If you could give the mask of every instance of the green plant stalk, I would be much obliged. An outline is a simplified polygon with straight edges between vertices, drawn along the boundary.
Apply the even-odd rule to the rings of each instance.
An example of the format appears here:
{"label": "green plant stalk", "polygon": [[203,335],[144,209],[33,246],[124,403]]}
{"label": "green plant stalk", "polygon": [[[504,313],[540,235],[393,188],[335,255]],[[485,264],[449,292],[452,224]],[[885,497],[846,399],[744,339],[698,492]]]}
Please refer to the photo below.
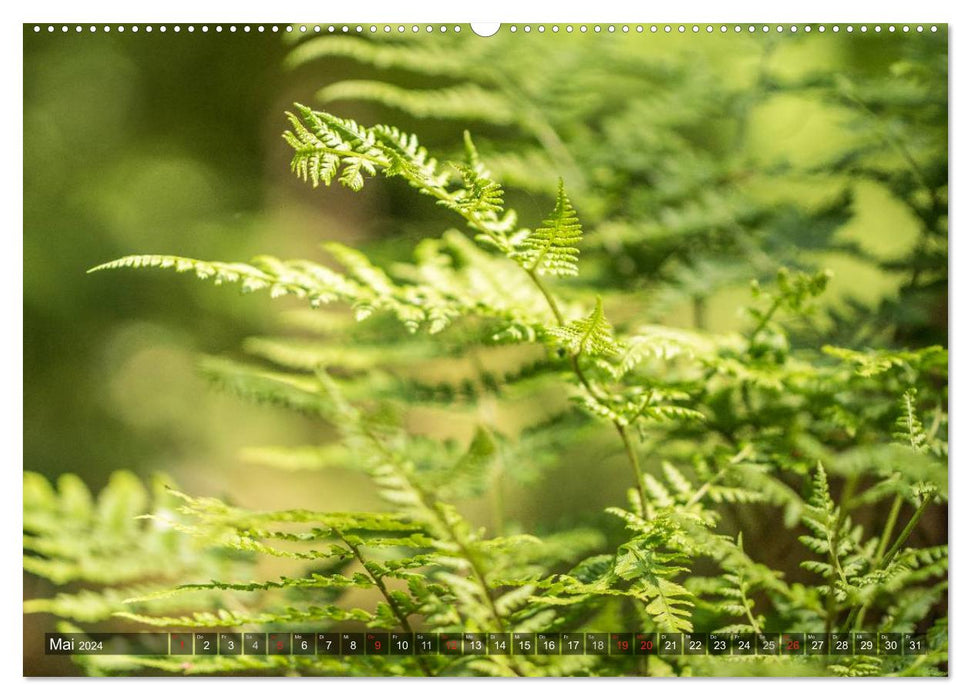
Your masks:
{"label": "green plant stalk", "polygon": [[[830,595],[827,601],[827,614],[825,632],[829,634],[836,623],[837,609],[835,595],[835,573],[838,572],[843,584],[848,585],[839,563],[838,557],[833,549],[832,542],[830,542],[830,551],[833,562],[833,572],[829,578]],[[841,494],[835,531],[839,532],[849,512],[851,503],[859,481],[859,474],[854,472],[847,479]]]}
{"label": "green plant stalk", "polygon": [[[885,568],[904,544],[916,526],[930,502],[930,496],[925,496],[914,513],[909,520],[894,543],[879,562],[878,568]],[[864,621],[869,605],[864,604],[854,611],[852,609],[847,619],[847,629],[860,629]]]}
{"label": "green plant stalk", "polygon": [[782,302],[782,297],[780,296],[775,299],[770,307],[762,316],[759,323],[749,336],[749,349],[751,350],[755,339],[760,332],[765,329],[769,322],[781,306]]}
{"label": "green plant stalk", "polygon": [[[402,472],[402,476],[406,479],[420,499],[423,506],[438,522],[440,526],[446,530],[450,538],[458,547],[463,558],[468,562],[480,595],[486,604],[497,630],[501,632],[505,632],[505,623],[497,607],[484,574],[472,554],[463,538],[458,534],[447,516],[442,511],[435,502],[431,502],[428,494],[410,479],[410,474]],[[364,429],[366,435],[393,463],[397,464],[396,457],[370,430]],[[525,676],[514,656],[509,658],[509,667],[516,675]]]}
{"label": "green plant stalk", "polygon": [[885,555],[880,564],[881,569],[885,567],[892,561],[894,556],[903,546],[916,526],[931,500],[930,495],[925,495],[918,507],[905,526],[903,530]]}
{"label": "green plant stalk", "polygon": [[[372,574],[359,548],[345,538],[341,532],[335,530],[335,533],[351,551],[356,559],[362,566],[365,572],[385,599],[402,628],[404,632],[412,636],[414,632],[408,620],[391,595],[384,583],[382,577]],[[417,664],[425,675],[430,677],[435,675],[422,655],[416,655]]]}
{"label": "green plant stalk", "polygon": [[879,542],[878,547],[873,557],[873,562],[875,565],[882,561],[894,529],[896,525],[902,505],[904,500],[902,495],[897,494],[893,502]]}
{"label": "green plant stalk", "polygon": [[[612,422],[624,445],[625,452],[631,469],[638,495],[642,516],[646,517],[648,510],[648,500],[643,481],[643,475],[637,454],[625,425],[614,419]],[[558,325],[564,325],[565,321],[554,298],[534,269],[525,270],[531,280],[543,295]],[[570,359],[574,373],[590,396],[600,403],[604,402],[603,398],[590,383],[579,364],[578,354],[571,354]]]}
{"label": "green plant stalk", "polygon": [[634,447],[626,427],[617,421],[613,421],[615,427],[623,442],[629,463],[631,467],[636,486],[641,509],[643,517],[647,517],[648,507],[648,501],[643,480],[643,476],[638,458]]}
{"label": "green plant stalk", "polygon": [[685,507],[689,508],[698,503],[707,494],[711,487],[717,484],[728,472],[728,468],[741,462],[752,454],[752,449],[751,445],[746,445],[724,466],[697,489],[693,495],[685,502]]}
{"label": "green plant stalk", "polygon": [[746,616],[753,628],[755,634],[761,634],[762,632],[761,627],[753,616],[747,593],[747,587],[744,581],[744,576],[740,580],[740,591],[742,595],[742,599],[745,610]]}

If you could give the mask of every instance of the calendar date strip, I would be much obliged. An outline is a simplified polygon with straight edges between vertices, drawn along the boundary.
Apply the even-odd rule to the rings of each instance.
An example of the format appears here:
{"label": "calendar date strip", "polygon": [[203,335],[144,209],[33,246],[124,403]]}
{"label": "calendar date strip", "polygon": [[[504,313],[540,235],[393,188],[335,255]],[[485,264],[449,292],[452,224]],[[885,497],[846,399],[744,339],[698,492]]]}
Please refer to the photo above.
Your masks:
{"label": "calendar date strip", "polygon": [[604,633],[594,632],[504,633],[421,632],[413,633],[368,631],[363,632],[229,632],[49,633],[45,634],[45,655],[135,655],[139,656],[200,655],[304,655],[337,656],[370,655],[408,656],[417,655],[522,655],[527,656],[570,655],[633,656],[644,655],[677,656],[685,655],[780,656],[850,656],[854,655],[895,656],[922,655],[929,651],[927,636],[922,634],[883,632],[730,634],[726,633]]}

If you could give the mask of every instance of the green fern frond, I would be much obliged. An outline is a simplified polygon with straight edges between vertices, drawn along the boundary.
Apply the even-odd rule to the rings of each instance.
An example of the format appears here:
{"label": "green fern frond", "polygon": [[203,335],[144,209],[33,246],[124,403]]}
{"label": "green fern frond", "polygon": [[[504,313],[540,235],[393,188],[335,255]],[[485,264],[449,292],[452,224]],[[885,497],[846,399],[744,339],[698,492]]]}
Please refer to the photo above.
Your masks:
{"label": "green fern frond", "polygon": [[571,322],[564,326],[554,327],[547,330],[547,334],[574,356],[599,357],[610,357],[619,353],[621,347],[614,337],[613,328],[605,317],[602,300],[598,297],[593,312],[585,318]]}
{"label": "green fern frond", "polygon": [[860,531],[853,528],[849,517],[842,515],[830,496],[828,480],[822,465],[818,464],[814,474],[812,494],[802,516],[802,521],[812,534],[800,536],[799,541],[823,559],[803,561],[801,565],[806,569],[818,574],[828,582],[823,586],[836,600],[841,602],[847,599],[857,586],[857,578],[868,566],[867,553],[861,549],[859,542]]}
{"label": "green fern frond", "polygon": [[499,214],[503,211],[503,190],[500,184],[485,176],[482,170],[470,165],[464,165],[459,168],[463,179],[464,191],[458,194],[453,207],[465,216]]}
{"label": "green fern frond", "polygon": [[880,675],[882,668],[882,662],[879,658],[864,656],[854,656],[841,663],[828,665],[828,670],[836,676],[845,677],[870,677]]}
{"label": "green fern frond", "polygon": [[917,392],[915,388],[909,388],[902,396],[900,401],[901,413],[895,424],[896,430],[892,436],[909,445],[912,451],[919,454],[926,453],[929,448],[927,436],[917,410]]}
{"label": "green fern frond", "polygon": [[565,192],[565,188],[561,179],[558,189],[554,208],[548,219],[543,220],[543,225],[518,243],[512,257],[527,270],[541,275],[546,274],[557,276],[574,276],[579,274],[578,262],[579,250],[576,246],[582,241],[582,229],[577,214]]}
{"label": "green fern frond", "polygon": [[327,268],[305,261],[284,262],[268,256],[262,256],[254,260],[251,264],[204,261],[167,255],[138,255],[129,256],[94,267],[89,272],[127,268],[143,268],[148,267],[173,270],[177,272],[193,272],[199,279],[210,280],[215,284],[235,283],[240,285],[243,292],[267,290],[273,298],[288,295],[309,299],[313,306],[334,302],[339,299],[353,300],[360,294],[357,285]]}
{"label": "green fern frond", "polygon": [[341,184],[356,192],[363,188],[365,175],[375,175],[379,167],[388,167],[388,161],[383,155],[382,150],[376,147],[374,135],[351,120],[341,119],[325,113],[315,112],[302,105],[297,105],[302,119],[291,113],[286,113],[294,131],[284,132],[283,137],[294,150],[294,155],[291,161],[291,171],[305,181],[309,180],[315,187],[321,183],[329,186],[335,176]]}
{"label": "green fern frond", "polygon": [[582,393],[576,400],[589,412],[623,426],[634,425],[642,421],[685,423],[705,420],[704,414],[695,409],[679,405],[673,402],[689,399],[682,392],[667,390],[660,388],[643,389],[637,386],[622,393],[604,397],[595,397]]}
{"label": "green fern frond", "polygon": [[682,564],[686,561],[677,554],[658,551],[658,541],[649,537],[633,539],[619,550],[613,570],[621,579],[634,582],[632,590],[639,596],[644,596],[648,601],[645,610],[657,626],[658,631],[675,632],[692,632],[691,614],[694,604],[692,592],[670,579],[674,576],[687,570]]}

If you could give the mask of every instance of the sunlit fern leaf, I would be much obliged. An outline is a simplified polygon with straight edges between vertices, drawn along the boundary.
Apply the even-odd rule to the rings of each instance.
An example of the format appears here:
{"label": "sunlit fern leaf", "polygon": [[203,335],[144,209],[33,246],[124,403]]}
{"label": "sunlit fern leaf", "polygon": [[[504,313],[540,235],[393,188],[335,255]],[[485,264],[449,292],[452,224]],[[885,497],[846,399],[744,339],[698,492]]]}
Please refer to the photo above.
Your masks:
{"label": "sunlit fern leaf", "polygon": [[475,309],[489,313],[488,309],[470,300],[463,302],[431,286],[423,285],[397,284],[380,268],[374,265],[362,253],[331,242],[326,247],[348,270],[350,277],[340,274],[322,265],[300,260],[284,262],[268,256],[255,259],[252,264],[211,262],[161,255],[130,256],[93,268],[90,272],[123,268],[155,267],[183,272],[193,272],[202,279],[210,279],[216,284],[239,283],[244,291],[268,290],[273,297],[289,295],[308,299],[313,307],[342,300],[354,307],[356,320],[364,320],[377,311],[388,311],[413,333],[424,327],[431,333],[440,332],[456,318]]}
{"label": "sunlit fern leaf", "polygon": [[501,185],[479,172],[474,166],[465,165],[460,167],[463,180],[464,191],[460,194],[455,203],[457,210],[467,215],[478,214],[498,213],[503,211],[503,190]]}
{"label": "sunlit fern leaf", "polygon": [[538,274],[547,274],[555,276],[574,276],[579,274],[578,262],[579,250],[577,246],[582,238],[582,229],[575,210],[565,192],[564,186],[561,179],[553,211],[541,226],[517,244],[517,249],[512,255],[525,269]]}
{"label": "sunlit fern leaf", "polygon": [[411,179],[423,183],[427,186],[444,187],[448,181],[448,175],[440,169],[438,163],[418,141],[417,136],[403,131],[394,126],[378,125],[372,129],[377,144],[381,145],[389,159],[389,165],[385,172],[389,175],[403,173],[409,175]]}
{"label": "sunlit fern leaf", "polygon": [[928,439],[921,420],[918,414],[917,403],[918,399],[916,389],[910,388],[903,395],[900,402],[901,408],[901,414],[895,423],[896,431],[893,436],[906,444],[916,453],[926,453],[928,449]]}
{"label": "sunlit fern leaf", "polygon": [[666,553],[658,549],[659,542],[651,538],[639,538],[629,542],[618,551],[614,571],[621,579],[633,581],[632,589],[637,595],[648,601],[645,610],[662,632],[692,632],[691,614],[694,606],[692,593],[671,578],[685,570],[685,559],[677,553]]}
{"label": "sunlit fern leaf", "polygon": [[818,464],[813,476],[813,490],[808,504],[803,513],[802,521],[812,534],[800,536],[799,541],[820,557],[820,559],[803,561],[801,566],[821,576],[826,582],[825,587],[832,590],[832,594],[839,601],[845,600],[855,586],[854,580],[867,566],[865,553],[861,550],[859,542],[859,530],[853,528],[850,518],[842,515],[830,496],[828,480],[822,464]]}
{"label": "sunlit fern leaf", "polygon": [[574,356],[585,356],[592,357],[616,355],[620,351],[620,346],[614,337],[613,329],[605,316],[602,300],[598,297],[593,312],[585,318],[573,321],[564,326],[553,327],[547,331],[552,338]]}
{"label": "sunlit fern leaf", "polygon": [[557,167],[551,160],[549,155],[540,149],[522,148],[516,151],[495,152],[494,147],[488,150],[489,169],[494,177],[508,186],[551,197],[555,197],[558,191],[558,178]]}
{"label": "sunlit fern leaf", "polygon": [[262,256],[254,260],[252,264],[205,261],[166,255],[136,255],[126,257],[92,268],[89,272],[127,268],[140,268],[149,267],[173,270],[177,272],[191,272],[201,279],[210,280],[215,284],[238,283],[244,292],[267,290],[274,297],[288,295],[309,299],[313,306],[342,299],[355,299],[360,291],[355,283],[324,267],[305,261],[284,262],[268,256]]}

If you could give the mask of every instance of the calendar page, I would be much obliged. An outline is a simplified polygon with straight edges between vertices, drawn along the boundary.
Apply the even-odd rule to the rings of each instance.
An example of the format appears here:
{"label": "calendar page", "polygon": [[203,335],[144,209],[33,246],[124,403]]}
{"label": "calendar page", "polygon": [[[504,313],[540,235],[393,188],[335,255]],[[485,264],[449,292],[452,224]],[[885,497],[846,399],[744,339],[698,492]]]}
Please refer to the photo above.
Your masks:
{"label": "calendar page", "polygon": [[23,673],[27,676],[534,677],[948,676],[949,223],[947,23],[320,23],[23,24]]}

